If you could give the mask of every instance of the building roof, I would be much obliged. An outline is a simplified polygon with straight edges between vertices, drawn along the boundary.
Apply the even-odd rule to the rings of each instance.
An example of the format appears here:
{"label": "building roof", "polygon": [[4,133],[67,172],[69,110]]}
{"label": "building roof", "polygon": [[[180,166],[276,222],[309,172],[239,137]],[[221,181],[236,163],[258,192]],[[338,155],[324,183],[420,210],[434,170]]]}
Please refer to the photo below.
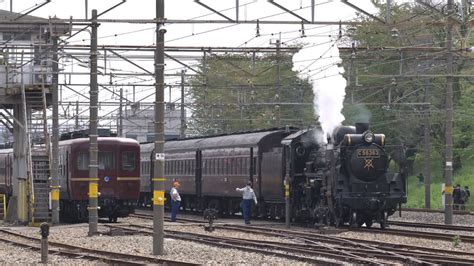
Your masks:
{"label": "building roof", "polygon": [[[2,21],[6,20],[10,21],[18,17],[22,15],[20,13],[12,12],[5,10],[1,10],[0,8],[0,21]],[[42,20],[46,22],[48,21],[47,19],[39,17],[28,15],[26,15],[21,18],[22,21],[26,20],[33,21],[35,21]]]}
{"label": "building roof", "polygon": [[[48,19],[29,15],[25,15],[20,18],[16,20],[14,20],[23,14],[0,9],[0,32],[32,32],[37,33],[40,27],[48,24],[55,21],[55,18]],[[56,23],[51,27],[44,28],[49,31],[52,28],[56,36],[57,35],[64,35],[69,32],[69,24],[62,22],[64,23]]]}

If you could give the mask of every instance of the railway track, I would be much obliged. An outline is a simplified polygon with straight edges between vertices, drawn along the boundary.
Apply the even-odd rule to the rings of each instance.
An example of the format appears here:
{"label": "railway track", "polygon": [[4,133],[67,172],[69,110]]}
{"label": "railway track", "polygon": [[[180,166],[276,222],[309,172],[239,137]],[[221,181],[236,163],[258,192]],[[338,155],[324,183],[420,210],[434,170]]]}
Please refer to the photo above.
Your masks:
{"label": "railway track", "polygon": [[[258,241],[227,237],[222,237],[209,235],[170,230],[165,230],[165,237],[190,241],[221,247],[238,249],[244,251],[260,253],[314,264],[330,264],[332,260],[361,264],[369,264],[374,265],[389,261],[396,259],[393,255],[387,254],[379,254],[370,259],[366,257],[367,252],[356,251],[352,250],[347,251],[342,248],[336,248],[329,245],[315,242],[311,243],[295,244],[284,243],[272,241]],[[143,234],[152,235],[152,227],[139,225],[128,224],[130,225],[106,225],[112,228],[127,230]],[[408,261],[420,263],[424,263],[422,261],[416,259]]]}
{"label": "railway track", "polygon": [[389,225],[401,226],[410,227],[424,228],[437,229],[447,230],[454,231],[467,231],[474,232],[474,227],[472,226],[449,225],[442,224],[426,223],[398,221],[389,221]]}
{"label": "railway track", "polygon": [[[409,212],[418,212],[435,213],[443,213],[446,211],[439,209],[434,209],[416,208],[402,208],[402,212],[406,211]],[[474,212],[470,211],[462,210],[453,210],[453,214],[462,215],[474,215]]]}
{"label": "railway track", "polygon": [[[100,261],[108,264],[131,265],[144,265],[152,263],[152,264],[169,265],[198,265],[196,264],[172,260],[163,259],[147,256],[128,254],[107,251],[94,249],[57,242],[52,241],[48,241],[49,247],[48,253],[51,254],[60,255],[75,258],[89,259],[93,261]],[[40,245],[41,239],[24,235],[4,229],[0,229],[0,234],[8,237],[0,237],[0,241],[13,245],[34,250],[41,250]]]}
{"label": "railway track", "polygon": [[[393,244],[367,240],[351,239],[323,235],[314,232],[280,229],[264,227],[236,225],[234,224],[227,224],[219,225],[214,226],[218,229],[234,230],[251,234],[259,234],[277,237],[282,237],[301,240],[304,243],[299,245],[293,244],[290,245],[301,251],[308,252],[308,246],[312,251],[320,249],[321,243],[324,243],[324,251],[328,251],[327,245],[339,246],[334,250],[340,254],[344,252],[351,254],[353,256],[362,256],[391,261],[396,261],[404,263],[426,263],[449,264],[453,263],[473,265],[474,259],[466,259],[461,256],[472,257],[474,253],[455,251],[450,251],[407,245]],[[190,219],[185,219],[191,222],[203,222]],[[142,215],[141,218],[146,218],[146,215]]]}
{"label": "railway track", "polygon": [[[324,235],[306,231],[299,231],[283,229],[250,226],[236,225],[224,225],[217,228],[234,229],[250,233],[254,233],[277,236],[283,234],[283,235],[287,234],[311,241],[323,241],[327,243],[341,244],[341,243],[354,249],[362,250],[369,256],[373,256],[373,254],[365,252],[374,248],[387,252],[392,252],[405,260],[418,259],[427,263],[446,264],[451,264],[455,263],[460,264],[468,264],[472,265],[474,262],[474,253],[470,252],[454,251],[449,251],[443,250],[410,245],[394,244],[376,241],[344,238]],[[463,258],[464,257],[470,257],[469,259]]]}
{"label": "railway track", "polygon": [[435,232],[425,232],[415,231],[407,229],[406,230],[402,229],[387,229],[365,228],[351,228],[350,231],[363,232],[367,232],[381,234],[387,234],[401,236],[421,238],[439,240],[448,241],[452,241],[454,237],[459,236],[462,242],[470,243],[474,243],[474,236],[461,236],[458,234],[445,233]]}

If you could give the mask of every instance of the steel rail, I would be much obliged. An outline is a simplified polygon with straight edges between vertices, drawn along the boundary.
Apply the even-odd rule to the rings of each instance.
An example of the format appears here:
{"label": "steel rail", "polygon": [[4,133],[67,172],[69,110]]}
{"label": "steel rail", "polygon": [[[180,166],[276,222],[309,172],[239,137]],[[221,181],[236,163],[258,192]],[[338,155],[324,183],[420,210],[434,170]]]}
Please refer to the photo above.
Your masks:
{"label": "steel rail", "polygon": [[[323,260],[314,258],[309,258],[305,256],[294,254],[297,253],[302,253],[306,255],[317,256],[323,256],[329,259],[335,259],[353,263],[374,264],[380,264],[380,262],[372,259],[367,259],[358,255],[349,254],[336,250],[331,250],[327,248],[318,250],[298,248],[291,247],[293,244],[286,244],[277,242],[265,241],[258,241],[248,240],[226,237],[210,236],[202,234],[192,233],[170,230],[165,230],[165,237],[169,237],[175,239],[179,239],[201,243],[212,245],[220,247],[231,248],[252,252],[263,253],[269,255],[306,262],[317,264],[324,263],[331,263],[327,260]],[[123,226],[105,225],[113,228],[118,228],[150,235],[152,228],[146,226],[129,224],[127,227]],[[282,252],[289,252],[287,253],[280,253]]]}
{"label": "steel rail", "polygon": [[452,225],[441,224],[429,223],[409,222],[403,221],[389,221],[388,224],[390,225],[399,226],[410,227],[425,228],[440,229],[444,230],[461,231],[474,231],[474,227],[472,226]]}
{"label": "steel rail", "polygon": [[[435,232],[421,232],[409,230],[395,229],[386,229],[364,228],[351,228],[351,231],[360,232],[395,235],[402,236],[422,238],[439,240],[448,241],[452,242],[453,238],[458,234],[451,234]],[[470,243],[474,243],[474,236],[459,236],[462,242]]]}
{"label": "steel rail", "polygon": [[[434,209],[416,208],[402,208],[402,213],[403,211],[414,212],[418,212],[435,213],[444,213],[444,210],[438,209]],[[462,215],[474,215],[474,212],[467,211],[463,210],[455,210],[454,209],[453,214]]]}
{"label": "steel rail", "polygon": [[[382,251],[393,252],[401,256],[408,260],[418,260],[426,262],[439,263],[449,263],[472,264],[474,263],[474,259],[467,259],[458,257],[454,257],[451,255],[466,256],[474,257],[474,253],[470,252],[450,251],[409,245],[388,243],[384,242],[356,239],[341,237],[337,237],[322,235],[318,233],[303,231],[288,230],[284,229],[268,228],[252,226],[234,225],[228,225],[220,226],[216,225],[215,227],[225,229],[236,230],[244,232],[262,234],[272,236],[297,236],[303,239],[314,241],[314,237],[321,239],[327,243],[339,244],[340,246],[342,240],[347,245],[351,245],[357,249],[364,248],[364,252],[368,250],[368,245],[373,248],[374,247]],[[441,254],[450,254],[448,255],[439,255]],[[386,230],[379,230],[383,232]],[[411,263],[416,263],[412,261]]]}
{"label": "steel rail", "polygon": [[[370,245],[384,251],[394,252],[401,255],[418,258],[424,261],[430,261],[436,263],[453,263],[457,262],[461,263],[474,264],[474,259],[466,259],[452,256],[461,256],[474,257],[474,253],[470,252],[445,250],[413,245],[399,244],[376,241],[368,240],[354,239],[343,237],[337,237],[321,235],[322,231],[311,232],[305,231],[300,231],[253,226],[248,226],[229,224],[224,224],[222,225],[216,224],[214,228],[218,228],[265,235],[277,237],[281,237],[296,236],[306,240],[314,241],[310,238],[316,236],[324,239],[325,243],[340,244],[340,239],[344,239],[349,244],[360,250],[361,247],[365,245]],[[178,218],[178,222],[189,222],[206,223],[204,221],[184,218]],[[150,219],[146,213],[134,214],[135,217],[145,219]],[[443,254],[450,254],[448,255],[441,255]]]}
{"label": "steel rail", "polygon": [[[163,259],[152,257],[137,255],[120,253],[102,250],[98,250],[89,248],[62,243],[53,241],[48,241],[48,245],[61,249],[50,249],[48,253],[55,254],[60,253],[65,255],[70,254],[76,257],[87,257],[92,259],[108,261],[112,263],[126,264],[143,265],[147,263],[152,263],[172,265],[197,265],[197,264],[171,260]],[[40,242],[41,239],[24,235],[4,229],[0,229],[0,232],[6,234],[17,237],[22,238],[29,241]],[[0,241],[12,241],[1,238],[0,238]],[[36,246],[32,246],[36,249],[40,249]],[[65,249],[71,250],[72,251],[63,250]]]}

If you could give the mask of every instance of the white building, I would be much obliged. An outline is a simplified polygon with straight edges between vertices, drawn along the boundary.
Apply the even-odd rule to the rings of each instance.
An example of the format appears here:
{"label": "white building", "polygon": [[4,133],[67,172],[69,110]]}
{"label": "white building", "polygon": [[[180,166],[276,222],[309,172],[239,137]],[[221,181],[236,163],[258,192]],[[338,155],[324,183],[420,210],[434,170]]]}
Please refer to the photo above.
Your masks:
{"label": "white building", "polygon": [[[125,111],[123,122],[123,136],[126,137],[135,139],[140,142],[150,142],[154,141],[154,106],[142,106],[136,105],[133,107]],[[165,126],[165,140],[178,138],[180,134],[181,124],[181,110],[175,108],[175,104],[167,104],[166,107],[164,116]],[[186,123],[186,113],[184,113],[184,120]]]}

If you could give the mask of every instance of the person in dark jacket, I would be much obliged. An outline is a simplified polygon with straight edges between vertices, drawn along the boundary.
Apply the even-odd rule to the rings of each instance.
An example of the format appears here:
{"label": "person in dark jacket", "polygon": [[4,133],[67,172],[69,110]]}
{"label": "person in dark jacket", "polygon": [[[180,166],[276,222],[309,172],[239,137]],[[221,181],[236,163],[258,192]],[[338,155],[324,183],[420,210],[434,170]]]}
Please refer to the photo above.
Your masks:
{"label": "person in dark jacket", "polygon": [[453,198],[453,202],[454,206],[453,206],[455,210],[460,209],[461,199],[461,189],[459,184],[457,184],[453,191],[453,195],[452,193]]}
{"label": "person in dark jacket", "polygon": [[465,210],[465,205],[469,198],[470,194],[469,190],[467,186],[465,186],[464,189],[461,190],[461,193],[460,206],[462,210]]}
{"label": "person in dark jacket", "polygon": [[422,173],[421,172],[418,176],[418,186],[422,186],[424,183],[424,177]]}

